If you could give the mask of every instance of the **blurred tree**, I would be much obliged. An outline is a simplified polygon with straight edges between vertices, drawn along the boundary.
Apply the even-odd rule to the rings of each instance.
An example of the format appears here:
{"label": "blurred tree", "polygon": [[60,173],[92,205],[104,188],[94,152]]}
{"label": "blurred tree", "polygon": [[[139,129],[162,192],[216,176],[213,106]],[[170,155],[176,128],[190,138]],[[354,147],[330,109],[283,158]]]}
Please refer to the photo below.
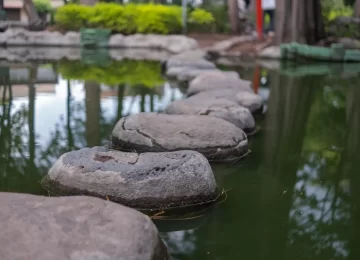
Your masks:
{"label": "blurred tree", "polygon": [[277,44],[289,42],[297,42],[301,43],[314,44],[325,37],[324,26],[321,9],[320,0],[276,0],[276,37],[275,41]]}
{"label": "blurred tree", "polygon": [[360,0],[356,0],[355,2],[354,11],[354,16],[358,18],[360,18]]}
{"label": "blurred tree", "polygon": [[231,28],[232,33],[238,33],[239,31],[239,23],[238,6],[238,1],[236,0],[228,0],[228,13],[229,21]]}

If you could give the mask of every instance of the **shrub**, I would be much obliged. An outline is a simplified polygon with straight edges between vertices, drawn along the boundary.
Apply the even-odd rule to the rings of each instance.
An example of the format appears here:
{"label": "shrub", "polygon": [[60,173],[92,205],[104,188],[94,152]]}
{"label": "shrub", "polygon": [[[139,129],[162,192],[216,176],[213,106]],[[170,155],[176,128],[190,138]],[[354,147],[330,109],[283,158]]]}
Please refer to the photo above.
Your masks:
{"label": "shrub", "polygon": [[215,20],[212,14],[202,9],[194,9],[190,14],[188,19],[189,29],[191,31],[205,32],[214,31],[215,27],[215,23],[214,22]]}
{"label": "shrub", "polygon": [[52,11],[52,7],[50,3],[50,0],[35,0],[33,1],[36,11],[39,13],[50,13]]}
{"label": "shrub", "polygon": [[89,18],[93,17],[92,13],[94,12],[93,9],[88,6],[83,5],[71,4],[67,4],[57,9],[56,13],[55,14],[55,22],[61,29],[68,30],[78,30],[83,27],[87,26],[89,22],[88,23]]}
{"label": "shrub", "polygon": [[189,23],[204,24],[212,24],[215,20],[212,14],[202,9],[196,8],[198,9],[196,9],[190,13],[189,19]]}
{"label": "shrub", "polygon": [[140,85],[148,87],[153,87],[158,86],[164,83],[164,81],[161,75],[161,65],[157,62],[149,62],[129,60],[117,61],[112,61],[106,65],[101,66],[99,65],[91,65],[84,63],[81,61],[70,61],[64,60],[60,62],[59,71],[63,78],[67,79],[84,80],[91,80],[109,85],[127,84],[132,86],[135,85]]}
{"label": "shrub", "polygon": [[[171,34],[180,32],[182,25],[181,7],[173,5],[141,4],[136,5],[134,4],[121,5],[114,3],[98,3],[94,7],[74,4],[69,4],[59,8],[58,9],[55,16],[55,21],[60,29],[69,30],[78,30],[82,27],[103,28],[111,29],[114,32],[125,34],[142,33]],[[214,20],[213,15],[201,9],[197,9],[189,14],[189,20],[193,24],[198,25],[211,24]]]}

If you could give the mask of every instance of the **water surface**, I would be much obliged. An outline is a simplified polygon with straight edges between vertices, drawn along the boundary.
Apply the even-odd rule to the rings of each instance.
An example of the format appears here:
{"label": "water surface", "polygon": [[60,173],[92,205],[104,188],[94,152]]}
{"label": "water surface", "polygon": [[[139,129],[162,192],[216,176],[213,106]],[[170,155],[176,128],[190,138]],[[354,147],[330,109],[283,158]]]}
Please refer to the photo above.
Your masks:
{"label": "water surface", "polygon": [[[357,74],[346,75],[339,73],[301,73],[295,75],[284,71],[262,69],[259,75],[263,75],[257,90],[267,100],[266,113],[256,119],[260,130],[256,135],[250,138],[251,155],[235,164],[213,166],[219,186],[227,191],[227,200],[217,205],[210,211],[197,218],[188,217],[181,220],[155,221],[174,259],[214,259],[218,260],[247,259],[322,259],[360,259],[360,159],[360,78]],[[168,82],[160,76],[160,64],[128,61],[120,63],[115,62],[104,69],[87,64],[62,62],[54,64],[12,64],[1,69],[0,106],[0,191],[20,192],[46,195],[39,182],[59,156],[64,152],[89,146],[108,144],[112,128],[120,117],[144,111],[162,111],[167,104],[184,96],[173,82]],[[237,68],[243,78],[254,80],[254,68]]]}

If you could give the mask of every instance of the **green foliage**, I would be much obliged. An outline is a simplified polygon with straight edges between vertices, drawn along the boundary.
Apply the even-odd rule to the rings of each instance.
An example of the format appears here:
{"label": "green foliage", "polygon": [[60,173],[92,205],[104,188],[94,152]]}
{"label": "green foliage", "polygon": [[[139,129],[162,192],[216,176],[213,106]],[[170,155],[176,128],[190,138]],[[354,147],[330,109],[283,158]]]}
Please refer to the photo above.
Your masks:
{"label": "green foliage", "polygon": [[197,8],[190,14],[189,19],[189,23],[207,24],[210,24],[214,22],[215,20],[212,14],[202,9]]}
{"label": "green foliage", "polygon": [[93,16],[93,9],[88,6],[83,5],[71,4],[67,4],[57,9],[55,16],[55,23],[60,27],[65,30],[78,30],[83,27],[86,27],[88,23],[89,18]]}
{"label": "green foliage", "polygon": [[218,32],[225,33],[230,32],[230,26],[228,21],[228,17],[227,4],[223,4],[223,2],[217,1],[208,1],[203,4],[203,9],[210,13],[211,13],[215,20],[214,25],[216,31]]}
{"label": "green foliage", "polygon": [[[78,30],[83,27],[102,28],[111,29],[113,32],[125,34],[144,33],[169,34],[181,32],[182,22],[181,7],[173,5],[143,4],[130,4],[122,5],[115,3],[99,3],[94,6],[89,6],[73,4],[69,4],[59,8],[58,9],[55,16],[55,21],[59,28],[66,30]],[[192,24],[199,25],[208,24],[214,20],[213,16],[209,13],[201,9],[197,9],[189,14]]]}
{"label": "green foliage", "polygon": [[80,61],[69,61],[65,60],[60,62],[59,67],[59,73],[66,79],[87,80],[91,80],[109,85],[128,84],[132,86],[135,85],[142,85],[148,87],[153,87],[158,86],[164,83],[164,81],[161,75],[161,65],[157,62],[148,62],[129,60],[117,61],[113,61],[106,65],[102,66],[96,66],[87,64]]}
{"label": "green foliage", "polygon": [[33,1],[36,11],[39,13],[51,13],[51,12],[53,9],[50,3],[50,0],[35,0]]}
{"label": "green foliage", "polygon": [[353,14],[353,8],[344,4],[345,3],[341,0],[322,0],[322,12],[324,20],[325,25],[327,25],[327,24],[335,19],[339,16],[352,16]]}

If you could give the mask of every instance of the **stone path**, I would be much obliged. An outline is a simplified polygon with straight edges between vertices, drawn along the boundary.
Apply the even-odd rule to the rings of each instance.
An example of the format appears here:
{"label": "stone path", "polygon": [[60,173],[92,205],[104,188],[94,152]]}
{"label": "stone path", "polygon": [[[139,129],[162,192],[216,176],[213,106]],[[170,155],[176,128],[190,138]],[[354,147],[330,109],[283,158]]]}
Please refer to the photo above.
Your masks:
{"label": "stone path", "polygon": [[[4,214],[0,215],[0,224],[11,219],[18,225],[7,225],[0,236],[0,256],[15,260],[28,255],[35,259],[127,259],[140,260],[168,259],[166,250],[155,228],[146,216],[129,208],[104,201],[105,199],[138,209],[161,209],[205,205],[209,205],[217,200],[221,194],[209,161],[224,162],[231,162],[239,160],[248,153],[248,134],[254,133],[256,126],[253,114],[262,113],[263,99],[253,91],[251,82],[241,79],[237,73],[220,71],[209,58],[209,52],[198,48],[195,40],[182,36],[173,36],[137,35],[129,36],[115,35],[110,38],[110,47],[127,47],[150,48],[138,58],[153,59],[153,47],[169,53],[161,57],[165,74],[187,85],[187,96],[184,100],[176,101],[168,106],[163,113],[141,113],[121,118],[112,132],[112,148],[102,147],[85,148],[67,153],[60,157],[42,181],[44,188],[54,195],[87,195],[104,199],[100,200],[84,196],[72,198],[50,198],[27,195],[0,194],[0,205]],[[63,35],[49,32],[45,35],[9,31],[0,35],[0,41],[20,48],[12,57],[16,60],[22,58],[20,45],[47,46],[55,46],[58,41],[66,47],[70,43],[79,44],[79,35],[75,33]],[[232,45],[228,42],[217,45],[218,49]],[[0,55],[8,55],[9,50],[1,50]],[[20,245],[21,249],[17,255],[12,255]],[[60,57],[64,53],[58,53],[55,57]],[[103,237],[111,239],[99,241]],[[6,234],[12,235],[9,240]]]}

